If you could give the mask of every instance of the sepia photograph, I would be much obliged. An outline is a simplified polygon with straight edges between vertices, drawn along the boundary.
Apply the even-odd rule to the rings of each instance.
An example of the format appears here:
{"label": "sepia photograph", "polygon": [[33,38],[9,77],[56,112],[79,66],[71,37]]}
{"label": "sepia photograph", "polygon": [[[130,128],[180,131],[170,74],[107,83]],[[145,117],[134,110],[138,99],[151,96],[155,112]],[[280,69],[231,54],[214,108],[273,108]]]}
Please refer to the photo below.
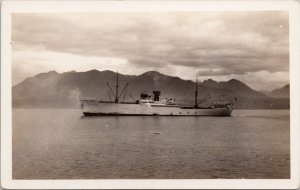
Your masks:
{"label": "sepia photograph", "polygon": [[[10,181],[34,180],[73,180],[127,180],[214,180],[253,180],[258,179],[289,180],[293,178],[291,161],[292,133],[291,123],[292,95],[291,84],[299,84],[299,80],[291,77],[291,46],[291,13],[290,9],[274,10],[225,10],[187,9],[157,9],[159,3],[150,5],[148,10],[145,4],[143,9],[114,9],[114,4],[107,8],[97,11],[60,11],[10,11],[10,31],[8,40],[10,49],[10,63],[1,63],[1,73],[5,72],[4,64],[9,66],[10,80],[3,88],[10,89],[10,101],[11,161]],[[2,108],[1,118],[5,117]]]}

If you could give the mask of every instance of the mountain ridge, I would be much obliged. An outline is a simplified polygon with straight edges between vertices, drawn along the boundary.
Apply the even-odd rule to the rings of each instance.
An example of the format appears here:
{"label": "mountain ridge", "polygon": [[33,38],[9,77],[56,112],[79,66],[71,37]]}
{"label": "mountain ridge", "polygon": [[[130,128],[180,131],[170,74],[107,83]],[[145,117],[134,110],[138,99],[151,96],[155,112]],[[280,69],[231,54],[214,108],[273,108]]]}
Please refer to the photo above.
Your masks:
{"label": "mountain ridge", "polygon": [[[61,107],[77,106],[80,104],[79,97],[92,97],[107,100],[112,95],[108,90],[106,82],[109,82],[113,89],[116,81],[116,73],[108,70],[100,71],[94,69],[86,72],[65,72],[60,74],[55,71],[51,71],[46,73],[41,73],[26,79],[12,88],[13,94],[13,106],[18,107],[50,107],[63,106]],[[124,75],[119,72],[119,93],[127,82],[130,84],[127,91],[127,95],[124,100],[131,101],[138,99],[141,92],[150,92],[154,90],[162,90],[162,98],[169,97],[175,97],[178,102],[184,104],[192,104],[194,98],[195,82],[188,80],[184,80],[178,77],[165,75],[156,71],[149,71],[139,75]],[[210,101],[234,101],[238,99],[238,105],[242,108],[251,108],[264,107],[269,106],[263,102],[264,98],[268,102],[273,101],[270,97],[254,90],[242,82],[235,79],[219,82],[209,79],[198,83],[199,95],[199,99],[209,94],[213,97]],[[284,107],[288,107],[284,103]],[[262,103],[257,103],[258,100]]]}

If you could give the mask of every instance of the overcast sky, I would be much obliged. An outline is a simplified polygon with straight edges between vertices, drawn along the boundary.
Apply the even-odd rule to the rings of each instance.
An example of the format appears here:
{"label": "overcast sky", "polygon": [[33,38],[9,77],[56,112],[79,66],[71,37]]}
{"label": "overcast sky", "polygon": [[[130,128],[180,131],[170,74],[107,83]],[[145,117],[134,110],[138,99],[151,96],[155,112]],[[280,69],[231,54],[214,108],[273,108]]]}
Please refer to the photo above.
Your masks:
{"label": "overcast sky", "polygon": [[289,39],[288,12],[269,11],[235,12],[151,12],[85,13],[64,13],[14,14],[12,18],[13,74],[13,84],[17,84],[26,78],[40,73],[55,70],[60,73],[73,70],[78,71],[87,71],[93,69],[118,71],[124,74],[138,75],[151,70],[155,70],[164,74],[194,80],[197,74],[200,80],[211,79],[218,81],[222,81],[235,78],[244,82],[256,90],[271,90],[289,83]]}

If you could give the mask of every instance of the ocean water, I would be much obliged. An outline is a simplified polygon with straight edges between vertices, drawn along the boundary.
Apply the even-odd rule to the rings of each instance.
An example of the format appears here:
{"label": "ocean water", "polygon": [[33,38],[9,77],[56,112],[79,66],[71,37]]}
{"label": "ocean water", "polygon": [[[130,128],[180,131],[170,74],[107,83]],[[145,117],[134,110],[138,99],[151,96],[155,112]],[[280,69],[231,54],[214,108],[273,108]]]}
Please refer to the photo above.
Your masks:
{"label": "ocean water", "polygon": [[289,110],[234,110],[232,117],[162,117],[158,116],[150,117],[83,117],[80,109],[13,109],[13,179],[147,179],[151,178],[158,179],[189,179],[240,178],[253,179],[262,178],[267,179],[290,178],[290,143]]}

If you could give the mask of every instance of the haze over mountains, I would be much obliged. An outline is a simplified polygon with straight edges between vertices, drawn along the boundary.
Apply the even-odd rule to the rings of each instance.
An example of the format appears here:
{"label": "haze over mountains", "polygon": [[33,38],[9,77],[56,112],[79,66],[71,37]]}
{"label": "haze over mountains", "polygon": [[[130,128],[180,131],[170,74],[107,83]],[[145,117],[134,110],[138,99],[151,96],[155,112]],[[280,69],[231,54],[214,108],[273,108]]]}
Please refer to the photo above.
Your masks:
{"label": "haze over mountains", "polygon": [[267,94],[271,97],[276,98],[286,98],[290,96],[290,88],[289,84],[287,85],[283,86],[285,87],[279,88],[274,90]]}
{"label": "haze over mountains", "polygon": [[[92,70],[85,72],[77,72],[73,71],[60,74],[54,71],[39,74],[35,76],[26,79],[12,88],[12,98],[14,107],[78,107],[80,104],[79,97],[92,97],[107,100],[113,99],[113,94],[109,92],[109,88],[106,84],[108,81],[114,92],[116,81],[116,73],[111,71],[105,71]],[[235,79],[222,82],[217,82],[210,79],[198,83],[199,99],[209,94],[213,97],[202,105],[210,104],[213,102],[219,102],[230,101],[235,102],[236,108],[247,109],[289,109],[289,87],[288,85],[280,89],[276,89],[267,95],[252,89],[245,84]],[[151,92],[154,90],[161,90],[161,98],[176,98],[176,101],[182,104],[193,104],[195,89],[195,82],[181,79],[177,77],[167,76],[155,71],[150,71],[140,75],[124,75],[119,73],[119,94],[127,82],[129,84],[124,101],[133,101],[138,100],[141,92]],[[120,96],[120,101],[123,101],[124,96]]]}

